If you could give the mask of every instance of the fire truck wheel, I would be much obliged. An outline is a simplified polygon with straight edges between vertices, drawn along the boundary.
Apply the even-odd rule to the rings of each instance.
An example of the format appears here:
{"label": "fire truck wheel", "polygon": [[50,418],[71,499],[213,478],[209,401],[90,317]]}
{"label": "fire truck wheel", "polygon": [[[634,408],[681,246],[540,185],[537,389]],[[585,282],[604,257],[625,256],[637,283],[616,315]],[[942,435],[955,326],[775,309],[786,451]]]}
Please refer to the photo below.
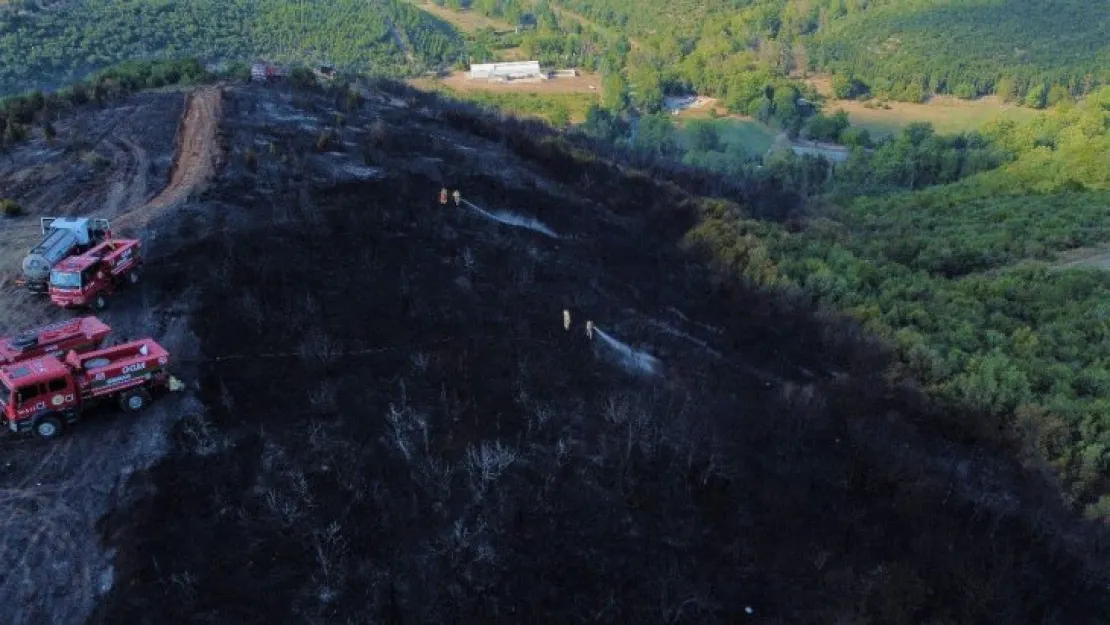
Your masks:
{"label": "fire truck wheel", "polygon": [[140,280],[140,276],[138,270],[128,273],[128,280],[129,284],[133,286],[139,284]]}
{"label": "fire truck wheel", "polygon": [[137,390],[126,393],[120,397],[120,402],[121,408],[127,412],[135,413],[144,409],[147,405],[149,401],[148,395],[141,390]]}
{"label": "fire truck wheel", "polygon": [[103,311],[107,306],[107,299],[102,295],[97,295],[93,302],[93,306],[94,310],[99,311]]}
{"label": "fire truck wheel", "polygon": [[57,437],[62,433],[63,427],[63,422],[57,416],[45,416],[36,421],[34,428],[34,432],[37,437],[43,439],[52,439]]}

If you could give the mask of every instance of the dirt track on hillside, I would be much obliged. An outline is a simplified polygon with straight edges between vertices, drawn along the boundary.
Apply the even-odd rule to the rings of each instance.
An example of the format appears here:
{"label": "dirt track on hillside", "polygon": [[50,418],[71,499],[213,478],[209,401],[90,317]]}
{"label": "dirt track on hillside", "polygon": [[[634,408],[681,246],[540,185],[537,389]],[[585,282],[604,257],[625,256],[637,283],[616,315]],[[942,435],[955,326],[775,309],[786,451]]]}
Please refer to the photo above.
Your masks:
{"label": "dirt track on hillside", "polygon": [[1060,253],[1059,258],[1055,264],[1056,267],[1067,269],[1088,269],[1093,268],[1110,269],[1110,250],[1105,246],[1095,246],[1070,250]]}
{"label": "dirt track on hillside", "polygon": [[177,148],[169,184],[156,196],[148,202],[129,211],[116,220],[117,227],[140,227],[148,223],[159,211],[173,206],[204,190],[208,182],[214,174],[222,156],[216,140],[216,133],[222,102],[220,87],[216,86],[199,89],[188,96],[185,112],[182,117],[176,142]]}
{"label": "dirt track on hillside", "polygon": [[[7,599],[0,622],[16,624],[81,622],[103,592],[113,585],[112,555],[98,540],[97,520],[131,496],[127,477],[155,462],[165,452],[168,430],[180,416],[201,409],[189,392],[161,399],[139,418],[128,418],[109,409],[81,423],[63,439],[52,443],[8,437],[0,445],[0,571],[0,590]],[[123,222],[145,241],[153,238],[144,226],[202,189],[216,170],[219,153],[215,139],[220,100],[219,89],[207,87],[187,96],[180,93],[137,94],[108,109],[83,108],[57,123],[58,139],[52,143],[36,137],[17,147],[0,165],[0,188],[26,208],[27,216],[2,220],[0,264],[14,276],[28,247],[40,238],[39,216],[65,215],[107,217],[115,224]],[[151,283],[120,294],[100,316],[119,338],[154,337],[181,361],[174,371],[184,380],[194,379],[186,363],[198,354],[188,326],[190,296],[158,286],[158,271],[165,270],[157,255],[149,255]],[[0,299],[0,335],[68,317],[44,299],[8,285]],[[167,179],[167,186],[151,198]]]}

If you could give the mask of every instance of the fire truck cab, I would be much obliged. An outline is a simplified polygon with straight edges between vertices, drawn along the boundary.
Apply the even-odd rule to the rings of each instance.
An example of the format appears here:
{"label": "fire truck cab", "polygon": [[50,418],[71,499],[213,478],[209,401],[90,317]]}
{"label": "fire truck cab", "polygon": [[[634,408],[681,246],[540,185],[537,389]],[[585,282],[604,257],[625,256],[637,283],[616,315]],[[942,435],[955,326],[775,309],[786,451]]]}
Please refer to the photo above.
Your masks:
{"label": "fire truck cab", "polygon": [[139,412],[151,401],[150,391],[167,387],[171,390],[179,390],[180,386],[167,370],[170,354],[151,338],[128,343],[81,354],[71,351],[62,359],[50,355],[0,367],[0,417],[13,433],[33,431],[38,437],[46,439],[58,437],[65,427],[77,421],[93,405],[114,399],[125,412]]}
{"label": "fire truck cab", "polygon": [[91,307],[96,310],[103,310],[107,305],[107,296],[112,294],[124,284],[137,284],[139,280],[138,268],[141,264],[140,241],[133,239],[113,239],[102,242],[83,254],[69,257],[62,261],[51,271],[49,289],[51,300],[57,305],[64,308]]}

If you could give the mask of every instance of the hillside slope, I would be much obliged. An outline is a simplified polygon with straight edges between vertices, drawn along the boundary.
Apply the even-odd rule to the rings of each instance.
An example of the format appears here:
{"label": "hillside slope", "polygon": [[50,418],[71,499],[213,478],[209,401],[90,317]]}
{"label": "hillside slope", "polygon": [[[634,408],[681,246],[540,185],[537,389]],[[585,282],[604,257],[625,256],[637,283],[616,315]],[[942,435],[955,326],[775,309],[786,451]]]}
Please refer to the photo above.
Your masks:
{"label": "hillside slope", "polygon": [[1025,93],[1037,85],[1065,84],[1073,93],[1084,93],[1110,79],[1110,35],[1110,6],[1105,3],[1008,0],[920,0],[892,3],[834,21],[814,39],[822,65],[840,73],[856,73],[877,90],[889,91],[901,85],[917,83],[929,91],[964,94],[992,93],[1003,78],[1014,81],[1017,92]]}
{"label": "hillside slope", "polygon": [[[1028,622],[1094,624],[1110,610],[1105,537],[1071,519],[1048,483],[1021,470],[1004,440],[972,429],[977,416],[926,414],[913,393],[889,387],[880,374],[884,359],[848,326],[794,312],[785,302],[722,281],[678,243],[703,211],[733,212],[737,207],[693,195],[696,179],[650,178],[554,139],[541,127],[500,120],[390,84],[375,84],[363,103],[344,92],[311,94],[256,87],[225,88],[219,132],[227,160],[201,200],[159,217],[143,233],[156,236],[139,300],[167,313],[171,325],[188,320],[196,342],[177,365],[206,404],[204,410],[180,408],[167,459],[139,475],[101,528],[117,559],[93,623],[176,622],[386,621],[733,623],[752,618],[788,623],[867,621],[890,623]],[[73,440],[94,441],[145,425],[140,421],[108,420],[72,431]],[[434,200],[441,185],[461,189],[466,206],[443,210]],[[53,544],[42,561],[64,560],[72,544]],[[34,464],[3,476],[23,485]],[[33,159],[41,144],[18,150],[16,158]],[[598,325],[592,341],[583,333],[586,319]],[[562,327],[562,309],[573,314],[570,332]]]}

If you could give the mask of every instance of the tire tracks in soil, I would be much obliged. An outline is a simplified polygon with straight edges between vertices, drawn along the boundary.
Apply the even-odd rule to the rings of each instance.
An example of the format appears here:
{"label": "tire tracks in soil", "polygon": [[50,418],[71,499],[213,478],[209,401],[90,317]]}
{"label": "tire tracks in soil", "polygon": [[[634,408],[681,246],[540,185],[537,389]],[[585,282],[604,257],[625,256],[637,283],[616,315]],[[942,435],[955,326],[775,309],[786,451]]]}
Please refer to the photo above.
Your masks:
{"label": "tire tracks in soil", "polygon": [[[199,88],[188,95],[185,108],[178,130],[175,155],[169,183],[159,194],[144,204],[132,208],[115,219],[115,226],[136,229],[144,227],[161,212],[178,204],[204,189],[222,161],[222,155],[216,136],[222,105],[221,86]],[[131,198],[142,197],[146,193],[137,193],[137,188],[132,188]]]}
{"label": "tire tracks in soil", "polygon": [[119,211],[121,207],[130,206],[142,201],[147,191],[147,174],[150,164],[149,157],[145,150],[129,137],[118,136],[112,138],[109,143],[112,154],[113,176],[82,194],[67,205],[68,210],[76,212],[88,212],[75,210],[82,205],[94,201],[103,194],[103,204],[99,212],[109,216]]}

